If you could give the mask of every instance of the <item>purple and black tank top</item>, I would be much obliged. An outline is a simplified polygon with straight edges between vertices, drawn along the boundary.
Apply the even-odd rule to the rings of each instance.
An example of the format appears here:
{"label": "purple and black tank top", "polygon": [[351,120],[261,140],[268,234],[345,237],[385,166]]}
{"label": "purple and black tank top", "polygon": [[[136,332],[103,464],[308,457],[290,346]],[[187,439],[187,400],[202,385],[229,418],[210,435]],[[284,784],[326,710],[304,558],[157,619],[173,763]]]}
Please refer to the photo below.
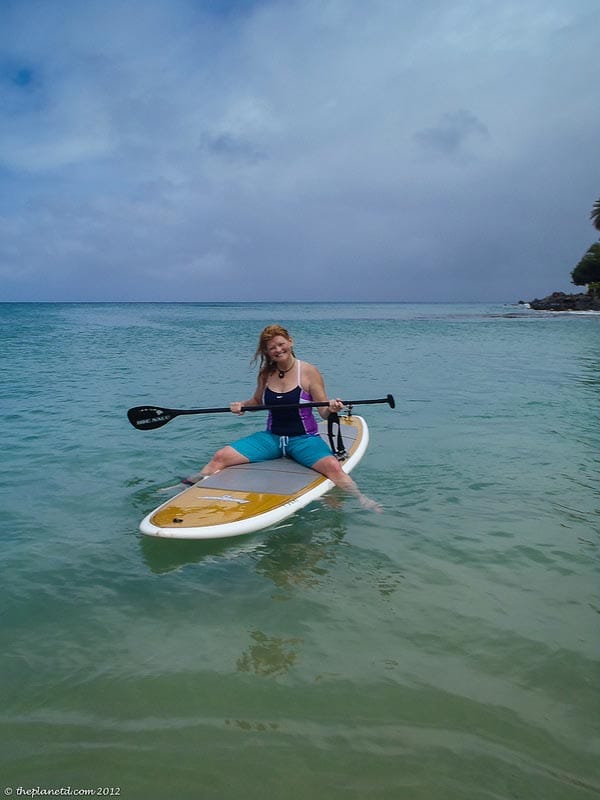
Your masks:
{"label": "purple and black tank top", "polygon": [[[266,429],[279,436],[314,435],[318,433],[318,425],[310,407],[304,408],[300,407],[296,408],[282,408],[269,412]],[[270,405],[300,404],[304,402],[312,402],[312,396],[300,386],[300,361],[298,361],[298,385],[293,389],[287,392],[275,392],[266,386],[263,395],[263,404]]]}

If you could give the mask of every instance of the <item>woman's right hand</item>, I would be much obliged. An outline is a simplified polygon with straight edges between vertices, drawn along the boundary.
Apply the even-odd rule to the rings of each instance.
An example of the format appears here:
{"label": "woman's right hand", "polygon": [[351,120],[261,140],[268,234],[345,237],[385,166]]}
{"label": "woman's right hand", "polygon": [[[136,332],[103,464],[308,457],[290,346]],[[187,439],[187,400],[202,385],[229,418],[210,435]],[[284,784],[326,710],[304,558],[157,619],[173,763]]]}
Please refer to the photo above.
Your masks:
{"label": "woman's right hand", "polygon": [[243,415],[245,412],[244,407],[242,403],[237,401],[230,404],[230,411],[235,414],[239,415]]}

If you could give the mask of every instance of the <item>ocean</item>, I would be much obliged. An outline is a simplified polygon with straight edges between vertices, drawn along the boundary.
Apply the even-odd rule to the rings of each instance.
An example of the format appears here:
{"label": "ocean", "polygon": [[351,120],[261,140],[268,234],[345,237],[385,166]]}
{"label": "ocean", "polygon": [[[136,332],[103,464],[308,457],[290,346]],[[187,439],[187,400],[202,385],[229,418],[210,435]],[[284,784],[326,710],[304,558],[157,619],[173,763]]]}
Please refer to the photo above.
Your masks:
{"label": "ocean", "polygon": [[[504,304],[331,304],[272,303],[266,304],[0,304],[0,486],[2,514],[1,788],[6,796],[49,793],[148,798],[335,800],[583,800],[600,797],[599,677],[600,609],[600,314],[547,314]],[[208,543],[150,539],[138,533],[139,519],[165,499],[159,489],[200,468],[218,447],[265,424],[259,414],[182,416],[156,431],[137,431],[126,421],[127,408],[145,403],[176,408],[220,407],[252,395],[256,370],[250,363],[260,330],[272,321],[285,325],[294,338],[297,356],[320,366],[330,395],[366,399],[395,395],[396,409],[378,405],[360,407],[372,433],[369,450],[353,474],[362,491],[384,505],[383,514],[370,512],[335,490],[276,527],[244,537]]]}

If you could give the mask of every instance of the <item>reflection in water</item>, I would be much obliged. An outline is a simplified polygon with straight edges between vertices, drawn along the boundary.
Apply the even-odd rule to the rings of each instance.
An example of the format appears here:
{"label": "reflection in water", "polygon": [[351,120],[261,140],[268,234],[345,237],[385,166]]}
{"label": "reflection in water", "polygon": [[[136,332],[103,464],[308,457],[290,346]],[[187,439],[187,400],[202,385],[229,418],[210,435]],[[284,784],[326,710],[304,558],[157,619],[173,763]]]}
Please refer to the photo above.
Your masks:
{"label": "reflection in water", "polygon": [[253,557],[256,561],[256,572],[268,578],[280,589],[289,591],[297,586],[313,587],[321,583],[322,579],[330,570],[335,561],[337,549],[346,532],[342,516],[326,509],[316,508],[297,517],[289,527],[282,527],[267,540],[261,549],[256,551]]}
{"label": "reflection in water", "polygon": [[[255,549],[250,556],[256,563],[256,572],[270,580],[281,592],[273,597],[278,600],[292,600],[294,589],[299,587],[314,588],[324,584],[338,562],[342,561],[342,570],[346,573],[349,568],[348,563],[356,557],[349,545],[341,546],[346,532],[343,515],[334,513],[329,509],[321,507],[295,521],[293,527],[279,531],[268,539],[261,548]],[[376,589],[383,599],[388,599],[398,590],[405,578],[405,574],[386,557],[381,557],[372,552],[361,549],[359,570],[352,575],[355,584],[364,583]]]}
{"label": "reflection in water", "polygon": [[185,540],[140,536],[142,554],[145,562],[153,573],[163,574],[193,563],[224,561],[248,554],[256,563],[256,572],[267,577],[280,588],[290,588],[295,585],[316,585],[327,570],[324,564],[333,562],[336,546],[346,533],[340,513],[321,506],[315,508],[311,506],[292,517],[285,523],[271,531],[224,539],[206,540]]}
{"label": "reflection in water", "polygon": [[202,562],[214,562],[220,559],[230,559],[238,556],[242,553],[254,551],[261,546],[261,542],[255,538],[241,537],[237,539],[224,539],[200,541],[196,540],[181,540],[165,538],[150,537],[141,535],[141,542],[142,554],[145,562],[151,571],[156,574],[161,574],[173,571],[187,565]]}
{"label": "reflection in water", "polygon": [[281,675],[285,673],[297,662],[298,654],[292,647],[302,643],[302,639],[293,638],[287,639],[279,637],[270,637],[261,631],[255,630],[250,633],[253,642],[237,661],[237,671],[242,672],[254,672],[256,675],[270,677]]}

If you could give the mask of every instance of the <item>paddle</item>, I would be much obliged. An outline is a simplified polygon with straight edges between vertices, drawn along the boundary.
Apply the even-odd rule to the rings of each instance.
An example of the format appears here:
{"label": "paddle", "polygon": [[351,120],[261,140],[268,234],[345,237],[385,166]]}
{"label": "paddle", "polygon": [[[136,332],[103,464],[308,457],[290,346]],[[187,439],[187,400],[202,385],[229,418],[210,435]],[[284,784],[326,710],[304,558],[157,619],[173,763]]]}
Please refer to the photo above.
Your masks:
{"label": "paddle", "polygon": [[[158,428],[163,426],[177,416],[184,415],[218,413],[231,412],[229,407],[184,410],[163,408],[152,406],[139,406],[128,409],[127,414],[130,423],[139,430],[149,430]],[[266,405],[258,405],[242,407],[244,411],[260,411],[272,409],[328,406],[328,401],[278,405],[274,406]],[[395,408],[395,401],[392,395],[388,394],[386,398],[362,400],[355,400],[341,401],[347,406],[388,403],[391,408]]]}

